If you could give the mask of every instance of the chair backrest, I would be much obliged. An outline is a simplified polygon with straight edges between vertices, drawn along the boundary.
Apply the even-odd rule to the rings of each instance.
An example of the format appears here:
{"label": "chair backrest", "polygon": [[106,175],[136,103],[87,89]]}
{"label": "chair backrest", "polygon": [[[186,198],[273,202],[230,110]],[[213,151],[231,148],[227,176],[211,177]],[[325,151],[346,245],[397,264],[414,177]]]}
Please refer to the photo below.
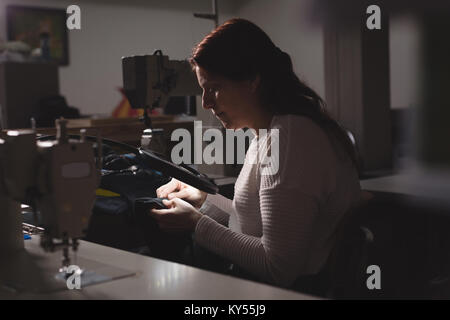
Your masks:
{"label": "chair backrest", "polygon": [[364,167],[364,161],[363,159],[357,143],[356,139],[354,135],[349,129],[345,128],[346,133],[352,144],[354,149],[356,160],[357,167],[358,173],[360,177],[363,175]]}
{"label": "chair backrest", "polygon": [[370,248],[375,240],[374,235],[368,226],[364,225],[363,221],[364,213],[370,204],[371,200],[365,200],[358,206],[349,210],[340,223],[337,228],[335,245],[322,272],[324,276],[326,297],[330,298],[345,299],[352,299],[361,298],[366,289],[366,275],[367,264]]}
{"label": "chair backrest", "polygon": [[362,294],[366,292],[366,274],[367,262],[370,248],[374,240],[374,236],[370,229],[363,223],[366,209],[370,206],[373,195],[367,192],[363,194],[363,200],[360,205],[349,210],[340,221],[336,230],[334,242],[335,244],[323,268],[318,274],[299,277],[290,289],[326,298],[348,299],[355,298],[360,298]]}

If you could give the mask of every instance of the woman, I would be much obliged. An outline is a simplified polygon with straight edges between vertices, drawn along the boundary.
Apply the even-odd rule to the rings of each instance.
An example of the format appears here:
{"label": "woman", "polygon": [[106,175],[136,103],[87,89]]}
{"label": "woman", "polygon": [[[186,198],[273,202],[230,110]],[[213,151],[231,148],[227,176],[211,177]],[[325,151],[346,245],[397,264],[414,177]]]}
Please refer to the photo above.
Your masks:
{"label": "woman", "polygon": [[[233,202],[219,195],[208,195],[192,187],[175,180],[157,189],[157,196],[169,198],[164,203],[169,209],[151,211],[163,230],[192,230],[196,244],[226,259],[241,269],[262,281],[281,286],[289,287],[300,277],[318,274],[325,263],[333,245],[336,227],[346,211],[360,201],[360,188],[353,147],[345,131],[325,113],[321,98],[295,75],[289,55],[280,50],[260,28],[248,21],[241,19],[232,19],[220,26],[208,35],[194,48],[191,63],[203,92],[202,101],[204,109],[210,109],[227,129],[252,128],[257,135],[260,129],[277,129],[279,144],[279,165],[262,169],[262,161],[252,162],[256,154],[267,151],[267,141],[258,143],[258,136],[253,139],[246,155],[245,162],[236,182]],[[265,138],[273,136],[269,133]]]}

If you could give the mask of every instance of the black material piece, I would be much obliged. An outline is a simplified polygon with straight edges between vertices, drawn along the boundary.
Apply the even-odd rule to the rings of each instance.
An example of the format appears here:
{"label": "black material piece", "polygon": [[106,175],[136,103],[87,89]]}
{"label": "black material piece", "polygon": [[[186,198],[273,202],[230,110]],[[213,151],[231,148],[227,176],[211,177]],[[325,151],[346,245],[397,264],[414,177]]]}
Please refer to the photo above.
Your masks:
{"label": "black material piece", "polygon": [[149,248],[150,254],[152,257],[179,262],[185,262],[184,252],[192,245],[191,235],[189,232],[179,233],[166,233],[160,229],[155,219],[150,216],[149,212],[151,209],[156,207],[165,208],[160,198],[139,198],[134,203],[134,219],[141,229],[147,231],[143,233],[144,239]]}
{"label": "black material piece", "polygon": [[108,154],[108,155],[104,157],[103,164],[103,168],[109,170],[122,170],[130,167],[132,164],[128,158],[124,156],[118,156],[114,154]]}
{"label": "black material piece", "polygon": [[140,148],[139,151],[140,154],[148,165],[155,169],[186,183],[203,191],[212,194],[216,194],[219,189],[217,185],[210,179],[205,175],[197,171],[191,167],[186,165],[176,165],[168,161],[161,158],[154,153]]}
{"label": "black material piece", "polygon": [[139,198],[135,200],[135,208],[138,207],[142,208],[143,207],[147,208],[148,209],[166,209],[167,207],[163,204],[163,200],[168,200],[165,198]]}
{"label": "black material piece", "polygon": [[124,214],[129,210],[129,206],[125,199],[122,197],[111,197],[97,196],[96,200],[94,204],[94,207],[96,211],[105,213],[113,215],[119,215]]}

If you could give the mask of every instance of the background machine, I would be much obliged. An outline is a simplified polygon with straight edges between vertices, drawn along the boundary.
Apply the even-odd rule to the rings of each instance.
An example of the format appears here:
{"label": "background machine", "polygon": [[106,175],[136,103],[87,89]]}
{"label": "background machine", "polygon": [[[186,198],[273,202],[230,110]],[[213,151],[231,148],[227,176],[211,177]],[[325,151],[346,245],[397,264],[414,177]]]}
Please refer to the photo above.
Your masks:
{"label": "background machine", "polygon": [[124,57],[122,59],[123,81],[123,86],[125,94],[129,101],[132,108],[139,109],[144,109],[145,122],[147,127],[151,127],[151,122],[147,110],[157,108],[163,108],[167,105],[169,97],[174,96],[183,97],[187,97],[201,94],[201,89],[198,84],[196,78],[188,61],[184,60],[169,60],[168,56],[163,55],[161,50],[156,50],[153,55],[139,55]]}

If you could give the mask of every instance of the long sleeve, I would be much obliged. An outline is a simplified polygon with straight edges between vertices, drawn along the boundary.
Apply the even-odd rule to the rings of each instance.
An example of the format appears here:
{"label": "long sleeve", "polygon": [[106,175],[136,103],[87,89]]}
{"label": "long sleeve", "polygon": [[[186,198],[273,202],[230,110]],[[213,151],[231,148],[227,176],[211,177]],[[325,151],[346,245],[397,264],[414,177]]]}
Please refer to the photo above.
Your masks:
{"label": "long sleeve", "polygon": [[[296,194],[292,197],[293,190],[283,190],[283,188],[261,190],[261,211],[263,223],[263,237],[257,237],[235,232],[219,224],[208,217],[202,217],[199,221],[195,233],[195,239],[199,244],[221,256],[226,257],[244,269],[271,283],[287,286],[294,282],[302,265],[305,261],[298,258],[307,256],[307,250],[309,246],[314,219],[318,209],[317,203],[309,196]],[[270,214],[275,211],[278,214]]]}
{"label": "long sleeve", "polygon": [[208,195],[204,203],[200,209],[200,212],[208,216],[214,220],[222,225],[227,226],[229,221],[230,215],[233,211],[232,204],[232,200],[229,199],[219,194],[213,195],[208,194]]}

